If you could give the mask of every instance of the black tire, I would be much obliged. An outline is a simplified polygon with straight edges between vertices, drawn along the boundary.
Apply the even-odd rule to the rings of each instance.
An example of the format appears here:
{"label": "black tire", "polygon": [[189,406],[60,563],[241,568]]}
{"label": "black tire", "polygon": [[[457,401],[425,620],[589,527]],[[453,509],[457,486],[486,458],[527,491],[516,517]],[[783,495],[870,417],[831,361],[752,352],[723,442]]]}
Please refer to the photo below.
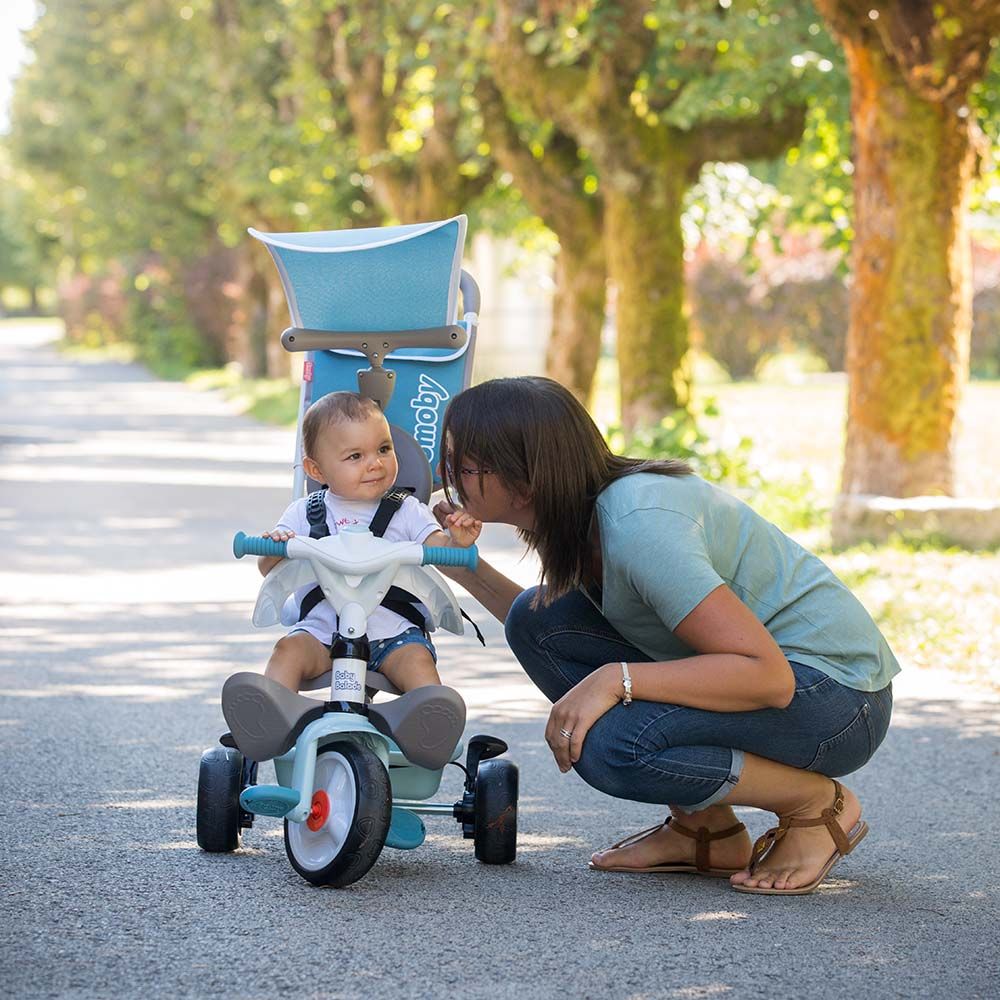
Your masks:
{"label": "black tire", "polygon": [[479,764],[475,785],[475,826],[474,841],[476,858],[486,864],[509,864],[515,860],[516,852],[518,788],[518,768],[512,761],[504,759],[490,759]]}
{"label": "black tire", "polygon": [[203,753],[200,763],[197,802],[196,832],[198,845],[207,852],[216,853],[232,852],[241,845],[241,832],[239,798],[242,788],[243,756],[237,749],[220,746],[210,748]]}
{"label": "black tire", "polygon": [[374,752],[356,743],[344,741],[327,745],[318,752],[316,768],[317,778],[328,768],[338,768],[344,774],[348,768],[353,780],[353,802],[343,798],[339,800],[338,807],[349,824],[343,843],[330,834],[326,834],[327,844],[320,843],[322,830],[312,837],[306,823],[284,823],[286,853],[292,865],[301,876],[313,884],[334,887],[344,887],[362,878],[372,867],[382,851],[391,821],[391,786],[386,768]]}

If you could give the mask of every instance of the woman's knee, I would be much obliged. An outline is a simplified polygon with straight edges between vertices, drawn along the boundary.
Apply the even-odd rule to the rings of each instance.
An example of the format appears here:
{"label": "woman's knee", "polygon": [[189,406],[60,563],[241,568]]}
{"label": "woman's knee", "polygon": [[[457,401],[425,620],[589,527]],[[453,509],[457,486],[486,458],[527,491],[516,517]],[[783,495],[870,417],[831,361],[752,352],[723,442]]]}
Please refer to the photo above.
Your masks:
{"label": "woman's knee", "polygon": [[636,786],[636,755],[614,719],[613,710],[598,719],[587,733],[579,759],[573,767],[585,782],[600,791],[619,798],[639,799]]}

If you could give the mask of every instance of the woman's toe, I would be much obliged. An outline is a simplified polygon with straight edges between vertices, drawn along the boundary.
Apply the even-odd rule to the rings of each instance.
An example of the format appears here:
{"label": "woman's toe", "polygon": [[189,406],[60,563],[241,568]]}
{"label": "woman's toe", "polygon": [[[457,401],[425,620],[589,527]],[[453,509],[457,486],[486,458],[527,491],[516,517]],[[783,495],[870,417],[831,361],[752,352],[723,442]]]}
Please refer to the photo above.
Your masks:
{"label": "woman's toe", "polygon": [[751,877],[749,869],[745,869],[730,875],[730,881],[731,885],[741,885],[746,884]]}
{"label": "woman's toe", "polygon": [[776,874],[773,885],[774,888],[779,889],[784,889],[789,887],[790,879],[793,873],[787,869]]}

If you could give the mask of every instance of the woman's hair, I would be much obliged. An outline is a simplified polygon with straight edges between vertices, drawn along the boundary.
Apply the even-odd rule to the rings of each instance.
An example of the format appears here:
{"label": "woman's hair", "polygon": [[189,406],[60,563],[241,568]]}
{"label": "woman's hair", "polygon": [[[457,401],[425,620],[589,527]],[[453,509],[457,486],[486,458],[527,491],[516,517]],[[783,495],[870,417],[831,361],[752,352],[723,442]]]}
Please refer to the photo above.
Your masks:
{"label": "woman's hair", "polygon": [[338,391],[323,396],[311,404],[304,415],[302,427],[302,447],[304,455],[314,458],[316,444],[322,432],[332,424],[343,421],[354,422],[363,422],[374,414],[382,414],[381,410],[375,401],[354,392]]}
{"label": "woman's hair", "polygon": [[614,455],[583,405],[561,384],[541,376],[492,379],[459,393],[448,405],[441,430],[447,451],[440,473],[450,502],[452,489],[464,503],[461,467],[488,469],[507,488],[531,496],[535,518],[533,531],[519,530],[520,537],[539,555],[542,564],[543,604],[549,604],[581,584],[589,561],[589,528],[597,495],[614,481],[635,472],[648,472],[674,476],[692,473],[690,466],[678,460],[647,461]]}

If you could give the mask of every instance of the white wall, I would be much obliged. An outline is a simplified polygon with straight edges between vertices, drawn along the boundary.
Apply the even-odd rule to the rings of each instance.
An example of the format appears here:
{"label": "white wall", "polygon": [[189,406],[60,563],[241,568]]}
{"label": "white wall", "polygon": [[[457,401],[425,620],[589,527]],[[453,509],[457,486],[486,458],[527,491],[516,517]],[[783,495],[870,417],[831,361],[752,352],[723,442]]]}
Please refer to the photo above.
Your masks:
{"label": "white wall", "polygon": [[471,240],[464,266],[478,283],[481,294],[480,325],[474,365],[474,381],[478,382],[492,377],[523,374],[543,374],[544,358],[551,325],[552,261],[541,255],[527,256],[513,241],[495,239],[485,234],[478,234]]}

